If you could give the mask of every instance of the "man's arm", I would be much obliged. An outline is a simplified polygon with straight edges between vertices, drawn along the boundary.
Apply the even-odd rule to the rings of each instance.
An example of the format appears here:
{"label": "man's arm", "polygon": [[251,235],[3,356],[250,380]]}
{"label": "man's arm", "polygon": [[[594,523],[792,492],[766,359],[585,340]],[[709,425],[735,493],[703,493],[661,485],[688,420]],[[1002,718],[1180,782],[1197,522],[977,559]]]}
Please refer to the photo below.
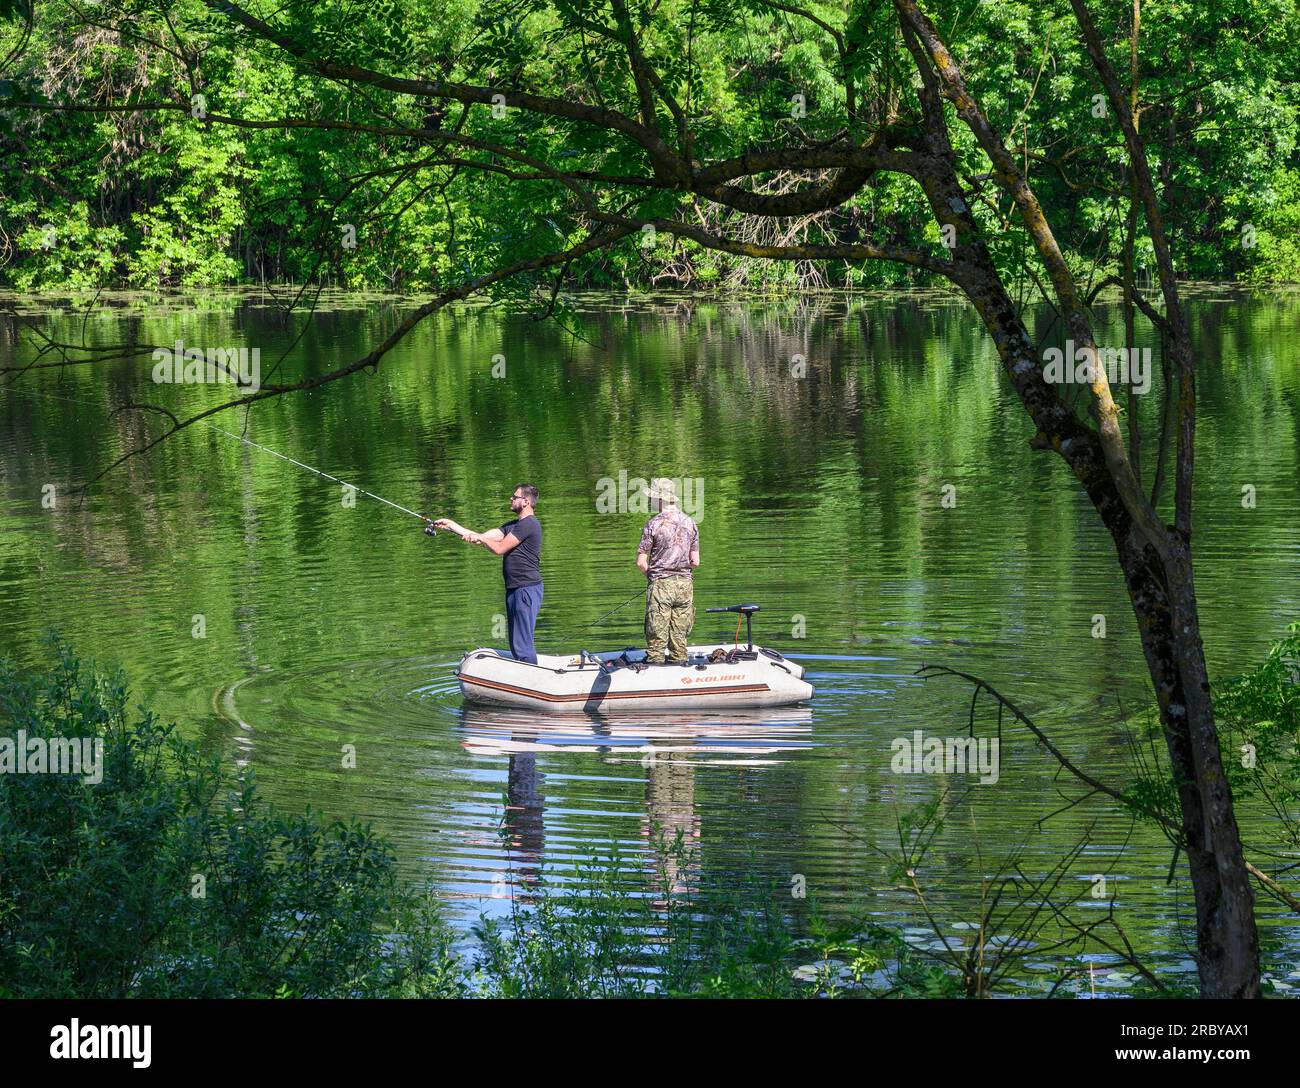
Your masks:
{"label": "man's arm", "polygon": [[700,553],[698,547],[695,547],[690,553],[689,559],[692,567],[695,568],[700,566]]}
{"label": "man's arm", "polygon": [[644,526],[639,544],[636,564],[640,571],[648,577],[649,561],[649,555],[654,545],[654,538],[651,527],[653,519]]}
{"label": "man's arm", "polygon": [[465,528],[450,518],[443,517],[437,519],[433,522],[434,526],[438,529],[455,533],[468,541],[477,536],[474,532]]}
{"label": "man's arm", "polygon": [[500,529],[495,529],[483,534],[475,534],[469,542],[481,544],[496,555],[503,555],[515,548],[520,542],[513,532],[507,535],[503,535]]}
{"label": "man's arm", "polygon": [[461,526],[450,518],[439,518],[434,523],[434,527],[455,533],[471,544],[481,544],[496,555],[503,555],[518,545],[519,541],[513,534],[506,536],[498,527],[478,534]]}

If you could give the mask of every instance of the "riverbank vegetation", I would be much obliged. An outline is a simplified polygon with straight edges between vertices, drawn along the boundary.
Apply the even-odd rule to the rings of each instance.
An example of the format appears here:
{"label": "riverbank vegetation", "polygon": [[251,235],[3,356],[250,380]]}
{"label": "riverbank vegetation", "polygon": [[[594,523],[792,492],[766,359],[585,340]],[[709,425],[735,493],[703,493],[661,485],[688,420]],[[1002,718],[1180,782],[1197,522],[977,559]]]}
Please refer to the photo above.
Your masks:
{"label": "riverbank vegetation", "polygon": [[[631,173],[634,156],[509,106],[490,112],[408,93],[378,111],[362,88],[318,80],[285,53],[252,53],[232,22],[202,0],[93,6],[55,0],[37,5],[10,3],[0,29],[0,210],[0,284],[20,289],[187,288],[271,281],[404,291],[435,291],[571,237],[564,200],[543,180],[497,186],[435,149],[453,137],[466,155],[477,141],[501,142],[531,163],[591,159],[588,168],[610,175]],[[1297,80],[1300,14],[1285,0],[1235,0],[1215,5],[1145,4],[1133,65],[1136,98],[1183,278],[1300,281],[1300,157]],[[845,116],[897,95],[881,31],[889,19],[866,4],[834,38],[813,21],[843,22],[834,5],[811,4],[806,16],[780,4],[672,3],[642,26],[648,55],[684,50],[663,76],[686,110],[703,118],[694,151],[703,158],[743,147],[836,140]],[[969,76],[990,117],[1001,117],[1021,149],[1044,211],[1077,269],[1099,260],[1097,280],[1116,274],[1123,260],[1125,173],[1109,147],[1116,134],[1065,4],[1031,5],[999,1],[968,6],[945,32],[976,65]],[[280,28],[289,42],[381,71],[615,103],[619,46],[568,4],[479,2],[354,5],[327,0],[288,8]],[[584,286],[726,288],[882,287],[943,281],[925,268],[867,260],[770,261],[665,232],[574,262],[571,281]],[[899,181],[866,187],[838,204],[764,222],[718,206],[700,208],[700,226],[750,245],[836,244],[872,239],[921,248],[939,243],[938,224],[919,215],[911,186]],[[994,256],[1004,274],[1020,267],[1022,246],[1003,230]],[[779,169],[765,187],[771,195],[794,193],[799,176]],[[1134,257],[1143,279],[1152,280],[1154,254],[1139,237]],[[1009,212],[1004,201],[990,200],[976,212],[993,226]],[[962,156],[977,174],[974,141],[958,139]],[[498,154],[496,171],[520,166]],[[592,86],[573,84],[583,70]]]}
{"label": "riverbank vegetation", "polygon": [[[1070,886],[1084,843],[1044,874],[1028,875],[1013,857],[989,865],[974,918],[949,918],[926,886],[928,845],[944,819],[961,818],[947,791],[898,817],[897,848],[881,852],[884,878],[915,893],[917,925],[885,924],[867,914],[839,911],[833,921],[787,882],[753,877],[737,886],[710,886],[682,841],[661,839],[649,863],[598,850],[572,873],[512,883],[509,914],[481,918],[468,937],[453,929],[438,898],[407,886],[389,846],[366,826],[274,811],[246,778],[232,776],[144,708],[131,709],[126,677],[81,663],[66,643],[52,640],[53,665],[37,672],[0,665],[0,719],[5,737],[102,739],[101,782],[50,773],[0,774],[0,995],[8,997],[627,997],[664,995],[718,997],[984,997],[999,993],[1051,997],[1118,993],[1175,996],[1194,990],[1189,976],[1165,973],[1129,944],[1113,909],[1079,915]],[[1295,845],[1300,778],[1295,761],[1300,685],[1293,679],[1300,643],[1299,625],[1259,668],[1223,688],[1226,711],[1249,727],[1269,772],[1269,807],[1281,806],[1276,835],[1251,849],[1283,851]],[[1287,947],[1277,944],[1266,983],[1287,990]],[[1139,809],[1149,791],[1138,778],[1130,797]],[[508,842],[511,831],[507,814],[499,831]]]}

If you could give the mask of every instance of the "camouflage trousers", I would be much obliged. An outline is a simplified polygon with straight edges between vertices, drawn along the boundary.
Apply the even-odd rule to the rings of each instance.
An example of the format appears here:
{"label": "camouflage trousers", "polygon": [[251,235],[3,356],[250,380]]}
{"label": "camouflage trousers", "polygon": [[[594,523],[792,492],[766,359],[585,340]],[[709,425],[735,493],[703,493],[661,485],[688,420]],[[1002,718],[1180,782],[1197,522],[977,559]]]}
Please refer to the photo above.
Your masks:
{"label": "camouflage trousers", "polygon": [[694,623],[693,580],[687,575],[651,579],[648,587],[645,623],[647,646],[647,662],[662,663],[665,659],[665,645],[668,659],[677,662],[685,662],[687,655],[687,640]]}

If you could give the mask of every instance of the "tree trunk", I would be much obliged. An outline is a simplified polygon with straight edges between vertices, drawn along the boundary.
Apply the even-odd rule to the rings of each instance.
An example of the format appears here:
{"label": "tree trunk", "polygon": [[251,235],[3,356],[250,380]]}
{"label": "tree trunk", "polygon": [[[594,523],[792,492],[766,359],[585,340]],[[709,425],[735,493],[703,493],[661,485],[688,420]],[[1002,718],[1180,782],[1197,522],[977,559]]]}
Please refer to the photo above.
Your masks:
{"label": "tree trunk", "polygon": [[[1094,345],[1091,321],[1033,194],[965,85],[940,38],[911,0],[895,0],[903,17],[904,41],[917,63],[927,167],[916,177],[938,221],[957,229],[951,277],[970,299],[994,341],[1007,376],[1037,429],[1030,445],[1059,452],[1083,487],[1113,539],[1139,629],[1180,799],[1182,837],[1196,904],[1199,973],[1202,997],[1258,997],[1258,945],[1251,888],[1220,753],[1199,627],[1190,548],[1191,471],[1194,430],[1194,377],[1189,340],[1169,268],[1162,269],[1162,284],[1175,295],[1170,305],[1179,370],[1180,418],[1178,521],[1186,530],[1160,525],[1153,508],[1144,504],[1140,482],[1128,463],[1111,402],[1106,416],[1112,435],[1085,426],[1043,376],[1041,362],[968,207],[940,102],[944,89],[1020,199],[1023,215],[1050,267],[1066,325],[1080,343]],[[1156,207],[1147,208],[1160,240],[1157,253],[1168,263]],[[1140,189],[1147,181],[1144,158],[1134,154]],[[1146,513],[1140,525],[1134,511]]]}
{"label": "tree trunk", "polygon": [[1196,906],[1199,973],[1202,997],[1227,998],[1255,997],[1259,995],[1258,944],[1253,911],[1254,901],[1220,753],[1199,626],[1189,547],[1171,534],[1170,558],[1164,562],[1134,523],[1108,470],[1097,436],[1068,411],[1044,379],[1027,332],[982,245],[975,244],[962,285],[998,347],[1004,369],[1039,430],[1033,445],[1060,453],[1081,483],[1114,541],[1154,687],[1180,801],[1184,842]]}
{"label": "tree trunk", "polygon": [[1156,694],[1173,774],[1178,785],[1183,835],[1197,911],[1197,958],[1202,996],[1221,998],[1259,997],[1258,942],[1254,916],[1254,895],[1248,878],[1230,790],[1223,768],[1201,639],[1189,549],[1179,544],[1162,570],[1149,545],[1140,552],[1120,546],[1120,557]]}

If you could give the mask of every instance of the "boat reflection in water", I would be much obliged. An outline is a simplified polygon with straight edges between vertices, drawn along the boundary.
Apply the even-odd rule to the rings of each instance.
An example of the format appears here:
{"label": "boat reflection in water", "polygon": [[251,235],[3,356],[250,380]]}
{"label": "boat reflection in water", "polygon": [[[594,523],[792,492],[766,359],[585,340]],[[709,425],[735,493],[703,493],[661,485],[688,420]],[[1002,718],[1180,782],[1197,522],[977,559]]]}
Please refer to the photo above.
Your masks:
{"label": "boat reflection in water", "polygon": [[607,763],[637,766],[645,771],[645,808],[641,821],[641,837],[647,842],[646,860],[659,894],[682,891],[691,875],[680,871],[680,860],[674,851],[659,852],[650,847],[662,838],[671,846],[680,833],[686,852],[693,856],[700,837],[700,818],[695,801],[695,768],[702,763],[718,763],[755,770],[784,763],[790,754],[813,748],[811,708],[801,707],[607,715],[556,713],[463,705],[461,709],[462,748],[477,756],[507,758],[506,841],[515,863],[515,898],[520,902],[533,902],[545,859],[545,809],[544,776],[538,759],[570,753],[596,753]]}

